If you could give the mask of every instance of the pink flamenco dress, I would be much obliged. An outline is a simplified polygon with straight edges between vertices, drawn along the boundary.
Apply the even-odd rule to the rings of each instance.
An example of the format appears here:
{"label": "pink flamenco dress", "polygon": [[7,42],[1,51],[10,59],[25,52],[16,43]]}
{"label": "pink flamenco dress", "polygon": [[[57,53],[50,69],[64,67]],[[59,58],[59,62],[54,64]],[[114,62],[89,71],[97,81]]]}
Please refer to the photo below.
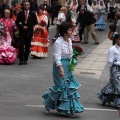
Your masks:
{"label": "pink flamenco dress", "polygon": [[12,45],[11,47],[12,38],[12,34],[11,33],[13,32],[11,32],[14,25],[15,25],[12,19],[11,18],[7,21],[6,22],[4,18],[1,18],[0,21],[2,23],[3,27],[2,30],[3,28],[6,34],[4,35],[3,36],[0,32],[0,64],[11,64],[17,59],[17,55],[16,50]]}

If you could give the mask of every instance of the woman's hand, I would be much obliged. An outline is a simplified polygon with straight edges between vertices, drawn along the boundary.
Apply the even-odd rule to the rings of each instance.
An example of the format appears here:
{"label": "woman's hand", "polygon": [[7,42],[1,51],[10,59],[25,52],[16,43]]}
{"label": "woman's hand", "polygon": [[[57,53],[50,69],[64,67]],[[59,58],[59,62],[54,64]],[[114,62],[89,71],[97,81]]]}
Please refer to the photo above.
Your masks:
{"label": "woman's hand", "polygon": [[6,33],[4,30],[0,30],[0,34],[1,33],[3,37],[4,35],[5,37]]}
{"label": "woman's hand", "polygon": [[64,71],[62,71],[64,70],[60,71],[60,75],[63,80],[65,77]]}

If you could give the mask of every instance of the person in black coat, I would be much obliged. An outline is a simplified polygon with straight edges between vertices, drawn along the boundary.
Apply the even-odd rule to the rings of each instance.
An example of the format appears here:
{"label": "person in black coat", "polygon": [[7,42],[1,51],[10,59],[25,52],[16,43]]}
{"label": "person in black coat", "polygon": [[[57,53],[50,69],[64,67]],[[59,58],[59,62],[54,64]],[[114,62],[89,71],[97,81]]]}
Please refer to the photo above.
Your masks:
{"label": "person in black coat", "polygon": [[2,18],[4,15],[4,10],[6,9],[10,9],[8,5],[7,4],[6,0],[3,0],[3,3],[0,7],[0,17]]}
{"label": "person in black coat", "polygon": [[[88,25],[88,28],[91,33],[93,40],[94,38],[95,44],[99,44],[99,41],[97,37],[95,32],[94,25],[96,21],[94,17],[94,14],[91,12],[87,10],[84,9],[86,8],[81,8],[79,14],[77,22],[78,24],[80,22],[81,27],[80,25],[81,29],[80,27],[80,35],[81,33],[82,35],[86,25],[87,27]],[[88,44],[88,31],[87,34],[83,34],[85,35],[87,36],[84,36],[84,40],[85,42],[84,43]],[[82,17],[82,21],[81,19]]]}
{"label": "person in black coat", "polygon": [[36,12],[38,8],[38,5],[36,1],[35,0],[31,0],[30,5],[30,10]]}
{"label": "person in black coat", "polygon": [[20,60],[19,65],[26,64],[27,64],[28,59],[30,50],[31,40],[33,36],[33,26],[37,24],[37,19],[35,13],[29,10],[30,8],[30,3],[26,0],[24,0],[24,10],[19,13],[16,21],[16,25],[18,26],[19,30],[19,35],[20,39],[19,46],[19,58]]}

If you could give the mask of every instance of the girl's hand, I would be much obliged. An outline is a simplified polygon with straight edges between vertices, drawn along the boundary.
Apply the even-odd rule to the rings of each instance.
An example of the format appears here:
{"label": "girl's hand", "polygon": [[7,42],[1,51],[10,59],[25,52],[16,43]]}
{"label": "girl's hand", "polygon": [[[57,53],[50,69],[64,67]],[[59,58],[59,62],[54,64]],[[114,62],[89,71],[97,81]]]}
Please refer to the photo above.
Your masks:
{"label": "girl's hand", "polygon": [[63,80],[65,77],[64,71],[62,71],[64,70],[60,71],[60,75]]}
{"label": "girl's hand", "polygon": [[2,35],[3,36],[7,35],[5,34],[7,33],[3,30],[0,31],[0,32]]}

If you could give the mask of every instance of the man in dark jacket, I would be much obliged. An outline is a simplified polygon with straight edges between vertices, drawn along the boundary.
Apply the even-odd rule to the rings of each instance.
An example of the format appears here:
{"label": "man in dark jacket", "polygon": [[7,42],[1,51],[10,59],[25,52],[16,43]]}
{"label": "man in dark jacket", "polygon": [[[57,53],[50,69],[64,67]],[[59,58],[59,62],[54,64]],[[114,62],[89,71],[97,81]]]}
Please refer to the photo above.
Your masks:
{"label": "man in dark jacket", "polygon": [[[94,14],[92,12],[88,11],[83,8],[81,8],[79,13],[78,20],[78,24],[80,21],[81,28],[80,29],[80,33],[83,34],[84,29],[88,29],[84,31],[86,31],[86,33],[84,33],[84,40],[85,42],[83,43],[88,44],[88,31],[90,31],[93,39],[94,39],[95,43],[93,44],[99,44],[99,41],[97,37],[95,32],[94,25],[96,21],[94,17]],[[82,15],[82,19],[81,21],[81,17]]]}
{"label": "man in dark jacket", "polygon": [[30,2],[27,1],[29,0],[24,0],[24,4],[23,7],[24,5],[24,10],[19,13],[17,18],[16,23],[19,29],[19,35],[20,39],[19,46],[20,44],[19,49],[19,58],[20,60],[19,65],[26,64],[27,64],[28,59],[30,50],[31,40],[33,36],[33,26],[37,24],[37,19],[35,13],[29,10],[30,8]]}
{"label": "man in dark jacket", "polygon": [[38,7],[37,2],[35,0],[31,0],[30,5],[30,10],[36,12]]}
{"label": "man in dark jacket", "polygon": [[7,4],[6,0],[3,0],[3,3],[0,7],[0,17],[3,17],[4,15],[4,10],[6,9],[10,9],[8,5]]}

